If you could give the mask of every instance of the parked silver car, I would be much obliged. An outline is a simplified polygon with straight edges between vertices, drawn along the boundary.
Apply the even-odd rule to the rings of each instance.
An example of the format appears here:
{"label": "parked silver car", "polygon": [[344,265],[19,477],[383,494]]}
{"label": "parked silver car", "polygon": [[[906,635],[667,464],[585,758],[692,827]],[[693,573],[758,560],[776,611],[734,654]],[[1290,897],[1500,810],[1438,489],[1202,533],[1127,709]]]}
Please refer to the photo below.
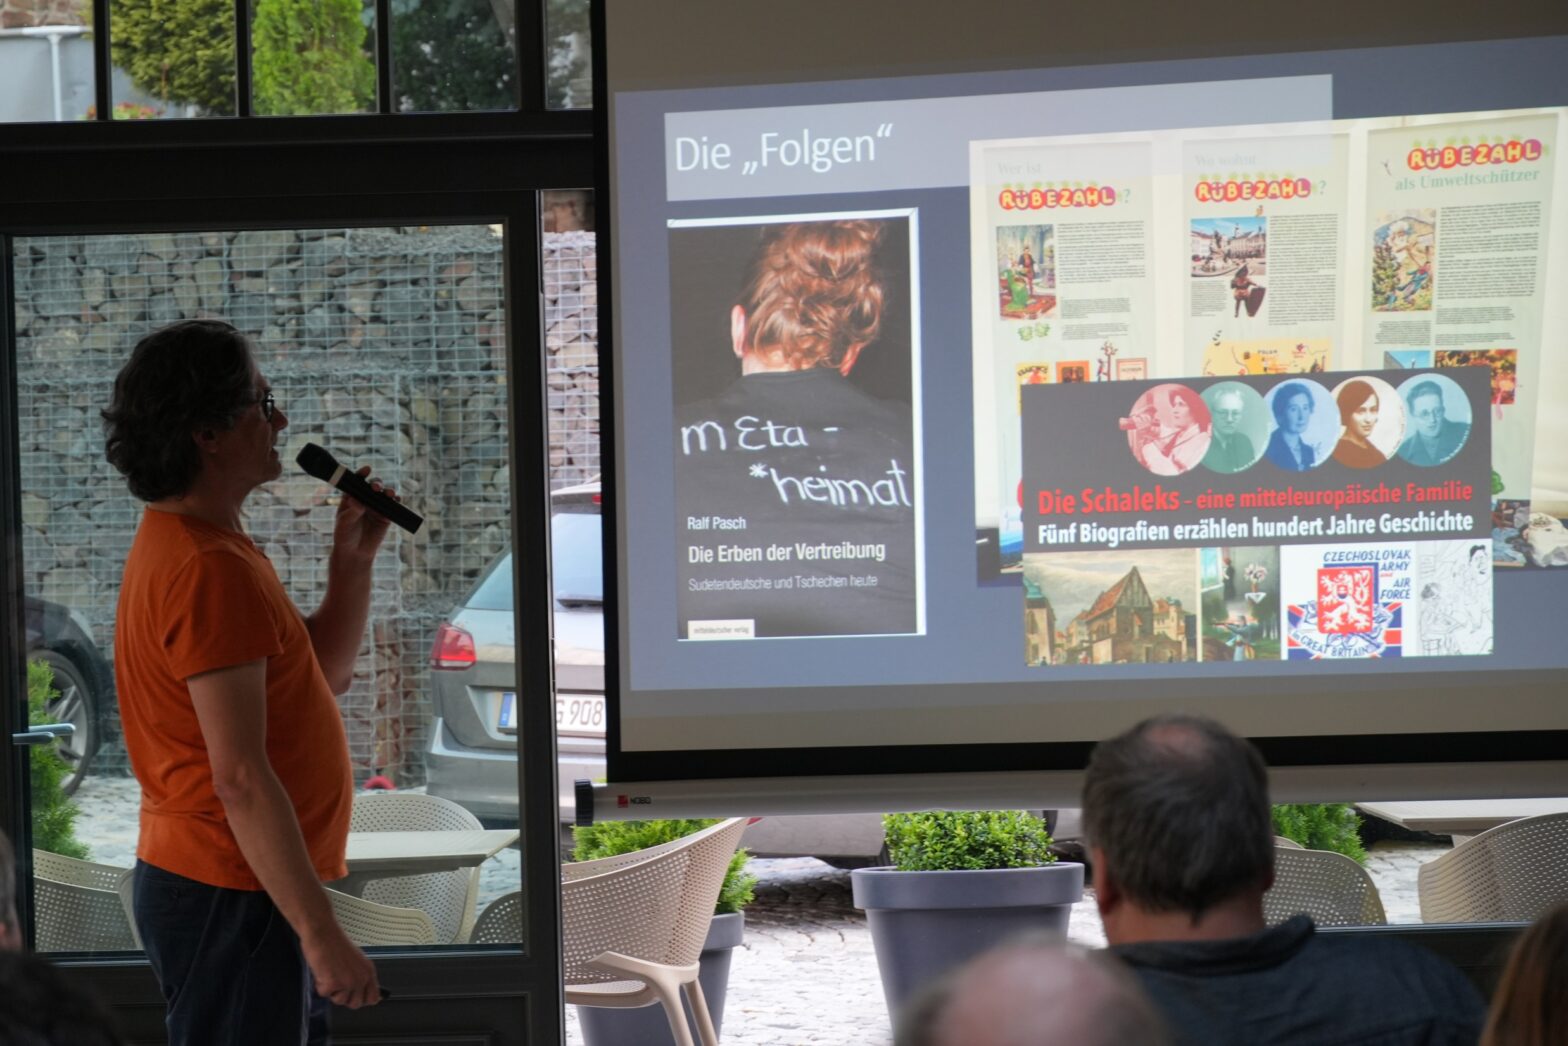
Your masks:
{"label": "parked silver car", "polygon": [[[483,821],[516,825],[518,816],[516,758],[519,691],[517,682],[512,558],[509,550],[496,558],[469,594],[437,628],[430,656],[436,714],[427,761],[428,791],[465,806]],[[605,735],[603,586],[599,484],[593,483],[557,491],[552,497],[552,566],[555,588],[554,622],[559,809],[563,825],[575,818],[575,780],[605,778]],[[879,814],[770,816],[748,828],[745,843],[754,853],[767,856],[812,855],[846,866],[869,863],[881,852],[883,836]]]}

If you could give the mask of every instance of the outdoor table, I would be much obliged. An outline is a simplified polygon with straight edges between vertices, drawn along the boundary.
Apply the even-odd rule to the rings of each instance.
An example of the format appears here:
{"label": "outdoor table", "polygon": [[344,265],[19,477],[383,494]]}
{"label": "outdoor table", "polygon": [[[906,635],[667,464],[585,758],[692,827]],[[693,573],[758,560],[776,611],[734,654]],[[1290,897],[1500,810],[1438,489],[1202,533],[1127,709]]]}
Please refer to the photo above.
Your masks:
{"label": "outdoor table", "polygon": [[1450,800],[1356,803],[1356,807],[1363,813],[1378,817],[1414,831],[1423,831],[1441,835],[1472,836],[1517,819],[1544,814],[1568,811],[1568,798],[1538,798],[1534,799]]}
{"label": "outdoor table", "polygon": [[442,830],[349,832],[347,848],[348,876],[328,885],[341,892],[361,897],[366,883],[376,879],[441,872],[477,866],[517,840],[521,832],[516,829],[489,830]]}

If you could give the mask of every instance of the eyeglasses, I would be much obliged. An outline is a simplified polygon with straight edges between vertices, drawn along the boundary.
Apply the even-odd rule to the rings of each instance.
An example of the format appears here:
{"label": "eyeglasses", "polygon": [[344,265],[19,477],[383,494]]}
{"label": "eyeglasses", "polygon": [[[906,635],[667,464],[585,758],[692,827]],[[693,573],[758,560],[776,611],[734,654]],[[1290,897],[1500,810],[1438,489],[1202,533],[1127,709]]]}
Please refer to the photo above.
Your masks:
{"label": "eyeglasses", "polygon": [[273,419],[274,414],[276,410],[276,405],[274,394],[269,390],[260,399],[255,401],[260,407],[265,420],[269,422]]}

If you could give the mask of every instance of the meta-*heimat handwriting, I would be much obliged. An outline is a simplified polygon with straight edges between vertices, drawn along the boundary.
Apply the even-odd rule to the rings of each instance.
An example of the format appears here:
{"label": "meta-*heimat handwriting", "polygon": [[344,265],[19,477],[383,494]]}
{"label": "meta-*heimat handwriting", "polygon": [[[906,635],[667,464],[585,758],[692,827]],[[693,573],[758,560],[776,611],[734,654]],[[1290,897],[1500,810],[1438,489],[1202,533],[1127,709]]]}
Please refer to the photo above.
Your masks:
{"label": "meta-*heimat handwriting", "polygon": [[[751,476],[772,481],[781,503],[811,501],[843,508],[856,506],[913,507],[906,482],[907,472],[895,459],[889,459],[889,468],[868,478],[826,475],[827,465],[818,465],[822,474],[788,475],[760,461],[749,466]],[[682,454],[686,456],[735,450],[752,452],[810,447],[807,429],[746,415],[733,420],[733,439],[721,423],[709,420],[681,427]],[[839,430],[835,427],[821,430],[830,434]]]}

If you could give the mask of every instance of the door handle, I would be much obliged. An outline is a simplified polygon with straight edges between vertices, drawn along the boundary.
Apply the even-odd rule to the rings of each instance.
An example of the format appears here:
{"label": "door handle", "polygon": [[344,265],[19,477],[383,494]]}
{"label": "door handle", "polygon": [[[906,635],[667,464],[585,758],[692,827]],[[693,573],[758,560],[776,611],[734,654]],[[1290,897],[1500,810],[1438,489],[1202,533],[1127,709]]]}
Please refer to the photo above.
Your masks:
{"label": "door handle", "polygon": [[70,723],[53,723],[30,726],[26,731],[12,734],[12,743],[18,745],[35,745],[49,743],[58,737],[69,736],[75,733],[75,725]]}

